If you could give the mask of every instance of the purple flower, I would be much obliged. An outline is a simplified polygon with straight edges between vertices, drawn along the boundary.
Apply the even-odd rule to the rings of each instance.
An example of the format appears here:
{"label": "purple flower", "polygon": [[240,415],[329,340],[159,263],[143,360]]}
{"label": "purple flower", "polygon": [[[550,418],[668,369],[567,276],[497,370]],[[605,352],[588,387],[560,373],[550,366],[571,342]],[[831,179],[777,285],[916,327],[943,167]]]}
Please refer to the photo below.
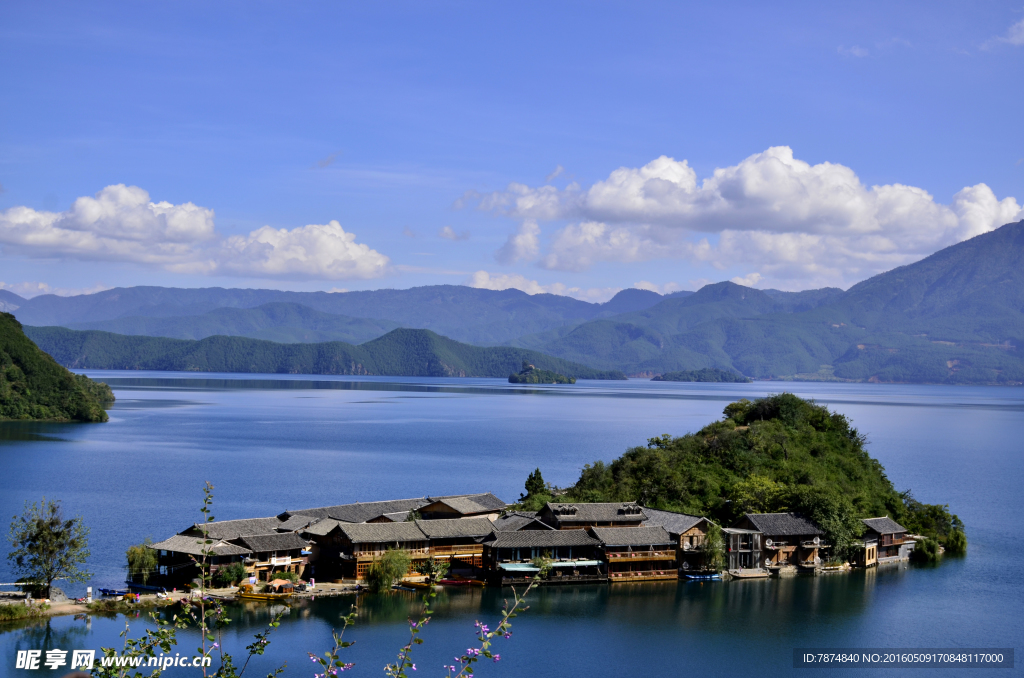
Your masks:
{"label": "purple flower", "polygon": [[219,648],[219,644],[220,643],[214,642],[212,646],[212,648]]}
{"label": "purple flower", "polygon": [[413,671],[416,671],[417,669],[415,663],[411,667]]}
{"label": "purple flower", "polygon": [[494,654],[493,656],[493,660],[494,662],[498,662],[500,659],[500,654]]}

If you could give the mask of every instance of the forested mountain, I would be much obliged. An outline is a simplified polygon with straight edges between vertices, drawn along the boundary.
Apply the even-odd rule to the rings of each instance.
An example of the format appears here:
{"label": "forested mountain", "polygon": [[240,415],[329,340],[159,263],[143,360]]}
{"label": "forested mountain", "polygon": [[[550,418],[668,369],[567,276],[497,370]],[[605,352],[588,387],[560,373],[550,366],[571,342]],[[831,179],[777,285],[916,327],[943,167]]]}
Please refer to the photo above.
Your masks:
{"label": "forested mountain", "polygon": [[23,332],[22,325],[9,313],[0,313],[0,420],[41,420],[99,422],[108,421],[103,405],[114,400],[113,394],[105,384],[97,383],[84,376],[72,374],[34,344]]}
{"label": "forested mountain", "polygon": [[[594,304],[562,296],[547,294],[529,295],[514,289],[496,291],[453,285],[442,285],[399,290],[390,289],[337,293],[215,288],[187,289],[148,287],[117,288],[94,294],[71,297],[44,295],[25,301],[16,312],[24,325],[73,327],[88,324],[89,328],[118,332],[149,327],[138,318],[162,318],[205,315],[215,310],[229,308],[249,309],[276,302],[301,305],[322,313],[389,322],[402,327],[429,329],[460,341],[485,345],[503,344],[519,336],[651,306],[662,299],[660,295],[640,290],[625,290],[605,304]],[[209,320],[180,320],[184,327],[196,326],[194,333]],[[132,319],[120,325],[108,321]],[[309,329],[298,325],[296,331]]]}
{"label": "forested mountain", "polygon": [[26,300],[19,296],[9,291],[0,289],[0,312],[5,312],[12,313],[26,302]]}
{"label": "forested mountain", "polygon": [[272,302],[252,308],[219,308],[200,315],[160,317],[132,316],[97,322],[69,324],[71,329],[90,330],[95,329],[122,334],[188,339],[202,339],[213,335],[240,336],[284,343],[313,343],[329,341],[342,341],[356,344],[371,340],[399,327],[395,321],[362,318],[326,313],[299,304],[284,302]]}
{"label": "forested mountain", "polygon": [[139,336],[127,336],[98,331],[78,331],[57,327],[27,328],[28,335],[60,363],[73,368],[224,372],[403,376],[490,377],[506,378],[519,370],[523,362],[579,379],[623,379],[622,372],[598,370],[528,350],[510,347],[481,347],[460,343],[427,330],[399,329],[357,346],[341,342],[302,344],[282,344],[240,337],[213,336],[198,341]]}

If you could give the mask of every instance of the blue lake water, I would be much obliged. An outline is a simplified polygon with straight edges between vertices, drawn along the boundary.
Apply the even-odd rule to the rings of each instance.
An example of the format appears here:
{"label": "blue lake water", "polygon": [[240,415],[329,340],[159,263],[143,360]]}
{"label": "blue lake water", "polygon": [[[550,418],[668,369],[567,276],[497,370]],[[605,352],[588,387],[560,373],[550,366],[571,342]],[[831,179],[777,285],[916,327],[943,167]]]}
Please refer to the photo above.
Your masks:
{"label": "blue lake water", "polygon": [[[89,372],[112,385],[118,398],[106,425],[0,424],[0,515],[16,515],[26,501],[57,497],[91,527],[93,586],[115,585],[123,580],[123,550],[147,536],[162,539],[198,520],[204,480],[215,484],[215,515],[220,519],[274,515],[285,509],[432,494],[491,491],[509,502],[518,497],[528,472],[540,466],[547,481],[563,486],[575,481],[583,463],[610,459],[660,433],[684,434],[716,419],[727,402],[786,390],[815,399],[851,417],[898,489],[911,488],[921,502],[947,503],[968,525],[969,555],[934,568],[898,567],[849,575],[708,584],[670,583],[542,589],[532,596],[532,609],[517,620],[514,639],[501,648],[502,662],[482,667],[479,675],[606,676],[666,673],[671,675],[824,674],[829,669],[791,669],[794,647],[1014,647],[1024,635],[1024,564],[1017,555],[1024,533],[1018,510],[1024,484],[1024,390],[1007,388],[795,383],[689,384],[642,381],[581,383],[564,387],[514,387],[500,380]],[[376,675],[405,639],[405,619],[417,611],[415,595],[362,596],[348,657],[363,674]],[[449,591],[439,597],[419,671],[439,676],[441,663],[470,645],[473,620],[493,620],[501,604],[501,591]],[[267,655],[248,671],[260,676],[286,660],[292,676],[313,669],[304,652],[328,648],[331,626],[355,599],[309,601],[292,607]],[[14,650],[49,646],[92,649],[115,644],[124,619],[64,617],[39,626],[0,631],[0,672],[15,676]],[[241,647],[268,614],[264,608],[241,609],[231,630]],[[939,675],[1013,674],[1016,670],[941,669]],[[11,581],[6,561],[0,563],[0,580]]]}

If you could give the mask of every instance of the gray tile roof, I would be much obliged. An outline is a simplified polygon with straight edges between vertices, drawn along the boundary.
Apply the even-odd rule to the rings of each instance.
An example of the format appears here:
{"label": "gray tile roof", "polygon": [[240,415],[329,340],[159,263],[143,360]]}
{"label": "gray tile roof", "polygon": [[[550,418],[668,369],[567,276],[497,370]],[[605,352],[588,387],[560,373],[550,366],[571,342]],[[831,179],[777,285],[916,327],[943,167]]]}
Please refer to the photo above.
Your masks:
{"label": "gray tile roof", "polygon": [[536,512],[510,512],[496,519],[493,523],[493,527],[495,531],[519,531],[529,526],[530,529],[541,529],[550,530],[555,529],[550,526],[537,520],[536,516]]}
{"label": "gray tile roof", "polygon": [[465,518],[463,519],[424,520],[415,523],[422,533],[431,539],[457,538],[461,537],[474,538],[484,537],[493,533],[493,527],[490,520],[486,518]]}
{"label": "gray tile roof", "polygon": [[687,514],[660,510],[644,507],[644,511],[648,518],[643,524],[654,526],[659,525],[665,528],[667,532],[673,535],[681,535],[692,528],[705,519],[701,517]]}
{"label": "gray tile roof", "polygon": [[340,523],[339,527],[343,534],[353,543],[381,543],[426,541],[427,538],[414,522],[401,522],[399,523],[360,523],[356,524]]}
{"label": "gray tile roof", "polygon": [[316,518],[308,516],[298,515],[294,515],[279,524],[276,529],[279,532],[292,532],[300,530],[308,526],[317,520]]}
{"label": "gray tile roof", "polygon": [[631,502],[615,502],[611,503],[548,503],[546,506],[560,523],[582,522],[640,522],[648,518],[639,505]]}
{"label": "gray tile roof", "polygon": [[205,528],[205,534],[214,539],[234,539],[242,536],[271,533],[278,529],[282,522],[276,517],[259,518],[230,520],[194,524],[191,528],[184,529],[181,534],[196,535],[202,534]]}
{"label": "gray tile roof", "polygon": [[248,555],[252,553],[246,548],[220,540],[215,540],[210,544],[204,544],[205,539],[179,534],[157,543],[151,545],[152,549],[170,551],[197,556],[202,556],[204,549],[217,556]]}
{"label": "gray tile roof", "polygon": [[292,532],[263,535],[257,535],[241,537],[237,541],[254,553],[264,553],[274,551],[285,551],[307,548],[309,542]]}
{"label": "gray tile roof", "polygon": [[880,534],[901,533],[907,532],[906,528],[900,525],[888,517],[879,517],[881,518],[862,519],[862,522],[869,528]]}
{"label": "gray tile roof", "polygon": [[513,532],[496,532],[493,537],[483,542],[493,548],[551,548],[565,546],[597,546],[600,542],[591,536],[584,530],[575,529],[573,530],[529,530]]}
{"label": "gray tile roof", "polygon": [[339,521],[328,518],[317,520],[305,528],[301,530],[302,534],[316,536],[325,536],[341,524]]}
{"label": "gray tile roof", "polygon": [[802,516],[792,513],[771,513],[769,514],[746,514],[746,516],[755,527],[764,534],[768,536],[776,535],[781,536],[820,535],[825,533],[813,523]]}
{"label": "gray tile roof", "polygon": [[674,540],[662,526],[651,526],[649,527],[623,527],[601,528],[591,528],[594,536],[607,546],[632,546],[665,545],[673,544]]}
{"label": "gray tile roof", "polygon": [[[293,510],[289,510],[280,515],[283,520],[295,515],[311,516],[318,518],[330,518],[344,522],[361,523],[383,515],[417,510],[435,501],[444,501],[456,509],[464,513],[476,513],[501,510],[507,506],[504,502],[491,493],[479,493],[481,494],[452,495],[369,502],[359,502],[332,506]],[[456,502],[457,506],[451,503]]]}

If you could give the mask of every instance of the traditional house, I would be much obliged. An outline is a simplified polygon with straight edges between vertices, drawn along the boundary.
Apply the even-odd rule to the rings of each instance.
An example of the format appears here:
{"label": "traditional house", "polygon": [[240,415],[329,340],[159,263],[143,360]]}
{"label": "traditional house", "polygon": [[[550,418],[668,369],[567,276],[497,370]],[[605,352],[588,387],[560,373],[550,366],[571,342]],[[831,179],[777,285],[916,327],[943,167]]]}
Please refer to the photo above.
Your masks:
{"label": "traditional house", "polygon": [[662,526],[648,526],[646,527],[614,527],[610,528],[594,527],[589,530],[592,535],[600,541],[603,558],[606,564],[609,582],[654,580],[663,579],[678,579],[678,570],[676,564],[676,542]]}
{"label": "traditional house", "polygon": [[262,581],[272,581],[279,573],[294,573],[300,577],[308,577],[306,570],[310,557],[309,542],[293,532],[286,532],[260,535],[243,536],[231,541],[251,552],[243,560],[249,574]]}
{"label": "traditional house", "polygon": [[161,586],[166,588],[183,587],[202,575],[195,561],[205,561],[210,573],[215,575],[218,570],[233,563],[242,562],[244,558],[251,556],[251,552],[246,548],[221,539],[212,539],[208,545],[205,538],[178,534],[150,546],[157,554],[157,570],[148,577],[146,584],[152,586]]}
{"label": "traditional house", "polygon": [[734,541],[742,547],[736,551],[736,560],[749,563],[738,568],[756,568],[797,567],[813,569],[821,565],[820,551],[828,546],[822,542],[824,532],[808,519],[795,513],[774,513],[770,514],[746,514],[734,527],[727,542],[727,552],[730,562],[730,569],[734,569],[731,546]]}
{"label": "traditional house", "polygon": [[907,539],[907,529],[887,517],[862,519],[866,529],[862,539],[863,547],[855,556],[852,564],[861,567],[868,567],[882,563],[899,561],[908,559],[915,544],[914,540]]}
{"label": "traditional house", "polygon": [[570,529],[581,529],[595,527],[638,527],[648,518],[642,508],[634,502],[624,503],[547,503],[537,516],[541,521],[559,530]]}
{"label": "traditional house", "polygon": [[662,526],[672,538],[676,545],[676,560],[680,568],[685,571],[700,570],[705,567],[704,558],[704,544],[710,522],[705,518],[692,515],[661,510],[644,507],[644,511],[648,518],[644,523],[645,526]]}
{"label": "traditional house", "polygon": [[419,562],[430,557],[428,539],[414,522],[388,523],[347,523],[334,520],[324,520],[310,526],[304,533],[314,540],[316,556],[314,574],[319,579],[364,579],[370,564],[381,557],[389,549],[400,549],[408,551],[412,559],[410,574]]}
{"label": "traditional house", "polygon": [[494,521],[507,506],[502,500],[490,493],[477,494],[427,498],[428,503],[416,510],[423,520],[467,518],[487,518]]}
{"label": "traditional house", "polygon": [[479,568],[483,566],[483,540],[494,533],[491,521],[486,518],[468,518],[464,519],[417,520],[416,525],[429,542],[429,555],[435,559],[448,560],[450,569],[454,570],[458,567],[472,567]]}
{"label": "traditional house", "polygon": [[601,542],[583,530],[560,531],[551,529],[529,529],[518,531],[498,531],[484,541],[483,567],[489,572],[489,581],[496,585],[512,585],[526,583],[539,573],[540,569],[533,561],[537,558],[547,558],[552,566],[544,583],[560,583],[605,581],[606,577],[601,568],[598,551]]}
{"label": "traditional house", "polygon": [[498,531],[546,530],[552,530],[555,529],[537,519],[537,512],[517,511],[513,511],[504,513],[493,521],[493,530]]}

